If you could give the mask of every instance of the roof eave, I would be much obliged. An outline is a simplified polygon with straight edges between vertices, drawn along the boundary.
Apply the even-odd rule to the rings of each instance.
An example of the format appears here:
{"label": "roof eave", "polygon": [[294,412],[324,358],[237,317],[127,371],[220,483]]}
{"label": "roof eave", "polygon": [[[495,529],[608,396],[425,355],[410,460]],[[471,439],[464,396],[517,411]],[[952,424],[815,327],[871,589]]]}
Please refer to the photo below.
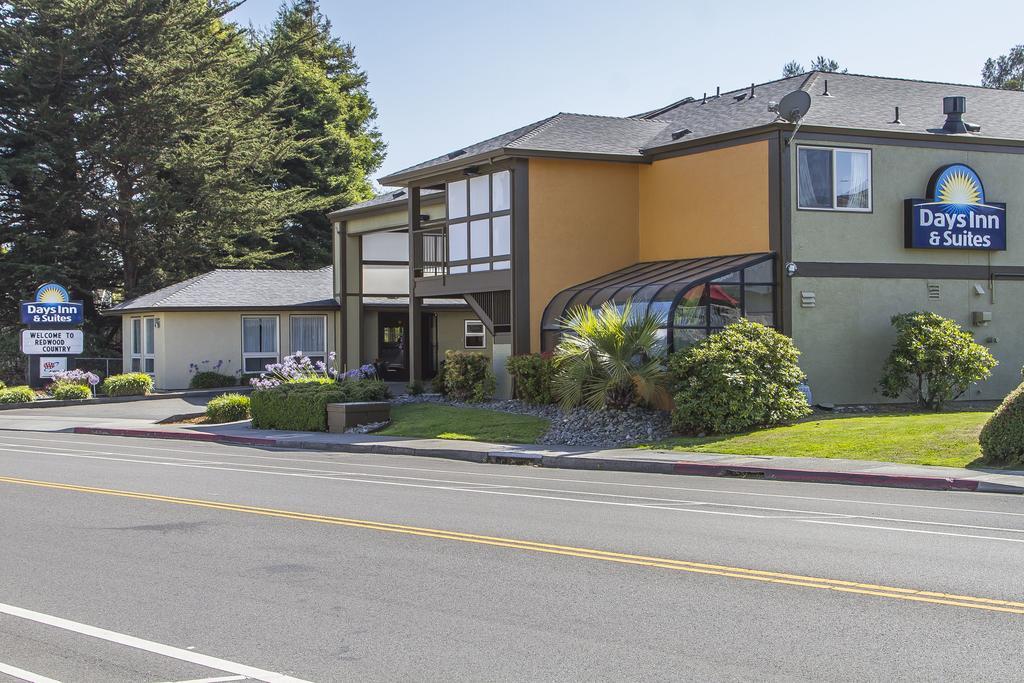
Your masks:
{"label": "roof eave", "polygon": [[391,186],[407,186],[416,181],[447,173],[484,162],[490,163],[507,158],[511,155],[518,154],[518,150],[510,150],[506,148],[497,148],[472,155],[460,156],[448,162],[442,162],[431,166],[405,171],[401,171],[378,179],[379,184]]}
{"label": "roof eave", "polygon": [[[354,216],[383,212],[405,206],[408,200],[408,195],[369,206],[337,209],[327,214],[329,220],[344,219]],[[421,196],[421,204],[437,203],[443,201],[443,193],[426,195]]]}
{"label": "roof eave", "polygon": [[322,303],[318,302],[307,304],[283,305],[222,306],[154,306],[119,309],[114,308],[101,311],[102,316],[116,316],[132,314],[160,313],[173,312],[220,312],[243,311],[261,311],[316,310],[331,311],[341,307],[339,303]]}

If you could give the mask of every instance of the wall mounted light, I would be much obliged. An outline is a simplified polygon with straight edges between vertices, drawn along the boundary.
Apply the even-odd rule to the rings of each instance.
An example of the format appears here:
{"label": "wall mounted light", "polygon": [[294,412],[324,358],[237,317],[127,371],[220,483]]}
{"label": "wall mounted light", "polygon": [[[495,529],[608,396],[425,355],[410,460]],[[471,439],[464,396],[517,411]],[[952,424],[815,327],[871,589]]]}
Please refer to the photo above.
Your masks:
{"label": "wall mounted light", "polygon": [[785,271],[788,277],[792,277],[796,274],[798,270],[798,265],[794,262],[789,262],[785,264]]}

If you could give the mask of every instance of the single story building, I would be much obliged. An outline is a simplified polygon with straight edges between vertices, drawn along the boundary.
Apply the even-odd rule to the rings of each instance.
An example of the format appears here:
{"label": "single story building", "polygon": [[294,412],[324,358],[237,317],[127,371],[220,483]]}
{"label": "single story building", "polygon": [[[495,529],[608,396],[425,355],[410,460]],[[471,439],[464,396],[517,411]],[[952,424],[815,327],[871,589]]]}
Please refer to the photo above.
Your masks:
{"label": "single story building", "polygon": [[626,302],[662,315],[667,348],[679,350],[741,317],[758,320],[794,337],[816,402],[842,404],[885,401],[875,388],[894,337],[892,315],[923,309],[953,318],[989,347],[1000,363],[990,380],[973,387],[967,399],[999,399],[1018,384],[1024,359],[1024,220],[1014,203],[1024,196],[1024,92],[860,75],[814,72],[713,95],[686,99],[626,118],[561,113],[389,174],[380,183],[394,188],[367,202],[333,211],[334,268],[304,274],[221,270],[121,305],[111,311],[125,316],[125,367],[151,368],[163,386],[182,385],[189,362],[223,357],[244,371],[298,348],[291,335],[306,335],[302,315],[325,315],[323,349],[336,350],[342,369],[385,358],[394,377],[429,380],[447,348],[483,348],[491,357],[502,395],[511,391],[504,366],[509,355],[551,350],[560,335],[558,320],[571,306]]}
{"label": "single story building", "polygon": [[[105,313],[122,316],[123,360],[125,370],[150,373],[158,390],[186,389],[194,372],[212,369],[244,382],[262,372],[266,366],[300,350],[315,360],[325,360],[331,352],[337,353],[342,321],[332,266],[316,270],[216,270],[119,304]],[[408,378],[404,357],[404,318],[408,309],[408,297],[378,296],[362,300],[367,323],[363,328],[367,363],[377,362],[384,380],[405,382]],[[419,359],[425,369],[436,368],[446,348],[470,348],[489,354],[490,338],[464,301],[445,299],[425,301],[421,315],[423,328],[430,331],[432,341]]]}

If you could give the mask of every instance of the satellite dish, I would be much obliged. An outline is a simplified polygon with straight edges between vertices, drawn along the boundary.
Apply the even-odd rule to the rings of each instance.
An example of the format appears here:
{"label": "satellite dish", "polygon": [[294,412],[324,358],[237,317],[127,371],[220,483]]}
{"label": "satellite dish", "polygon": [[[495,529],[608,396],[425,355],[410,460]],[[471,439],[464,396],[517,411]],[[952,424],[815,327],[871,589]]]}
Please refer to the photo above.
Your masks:
{"label": "satellite dish", "polygon": [[802,90],[796,90],[785,95],[776,107],[776,112],[778,117],[790,123],[797,123],[807,114],[812,102],[810,95],[806,92]]}

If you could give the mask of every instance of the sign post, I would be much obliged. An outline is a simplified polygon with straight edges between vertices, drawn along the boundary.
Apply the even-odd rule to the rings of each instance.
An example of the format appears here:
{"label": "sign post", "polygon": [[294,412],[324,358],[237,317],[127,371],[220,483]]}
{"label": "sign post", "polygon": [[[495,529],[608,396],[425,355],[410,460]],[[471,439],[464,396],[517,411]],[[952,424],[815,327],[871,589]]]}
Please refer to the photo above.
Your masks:
{"label": "sign post", "polygon": [[84,334],[79,327],[84,321],[84,306],[82,301],[71,301],[66,289],[59,284],[48,283],[38,287],[34,301],[20,302],[21,321],[29,327],[21,332],[21,351],[28,356],[28,384],[33,387],[42,387],[55,373],[67,370],[70,363],[69,357],[82,354],[84,349]]}

